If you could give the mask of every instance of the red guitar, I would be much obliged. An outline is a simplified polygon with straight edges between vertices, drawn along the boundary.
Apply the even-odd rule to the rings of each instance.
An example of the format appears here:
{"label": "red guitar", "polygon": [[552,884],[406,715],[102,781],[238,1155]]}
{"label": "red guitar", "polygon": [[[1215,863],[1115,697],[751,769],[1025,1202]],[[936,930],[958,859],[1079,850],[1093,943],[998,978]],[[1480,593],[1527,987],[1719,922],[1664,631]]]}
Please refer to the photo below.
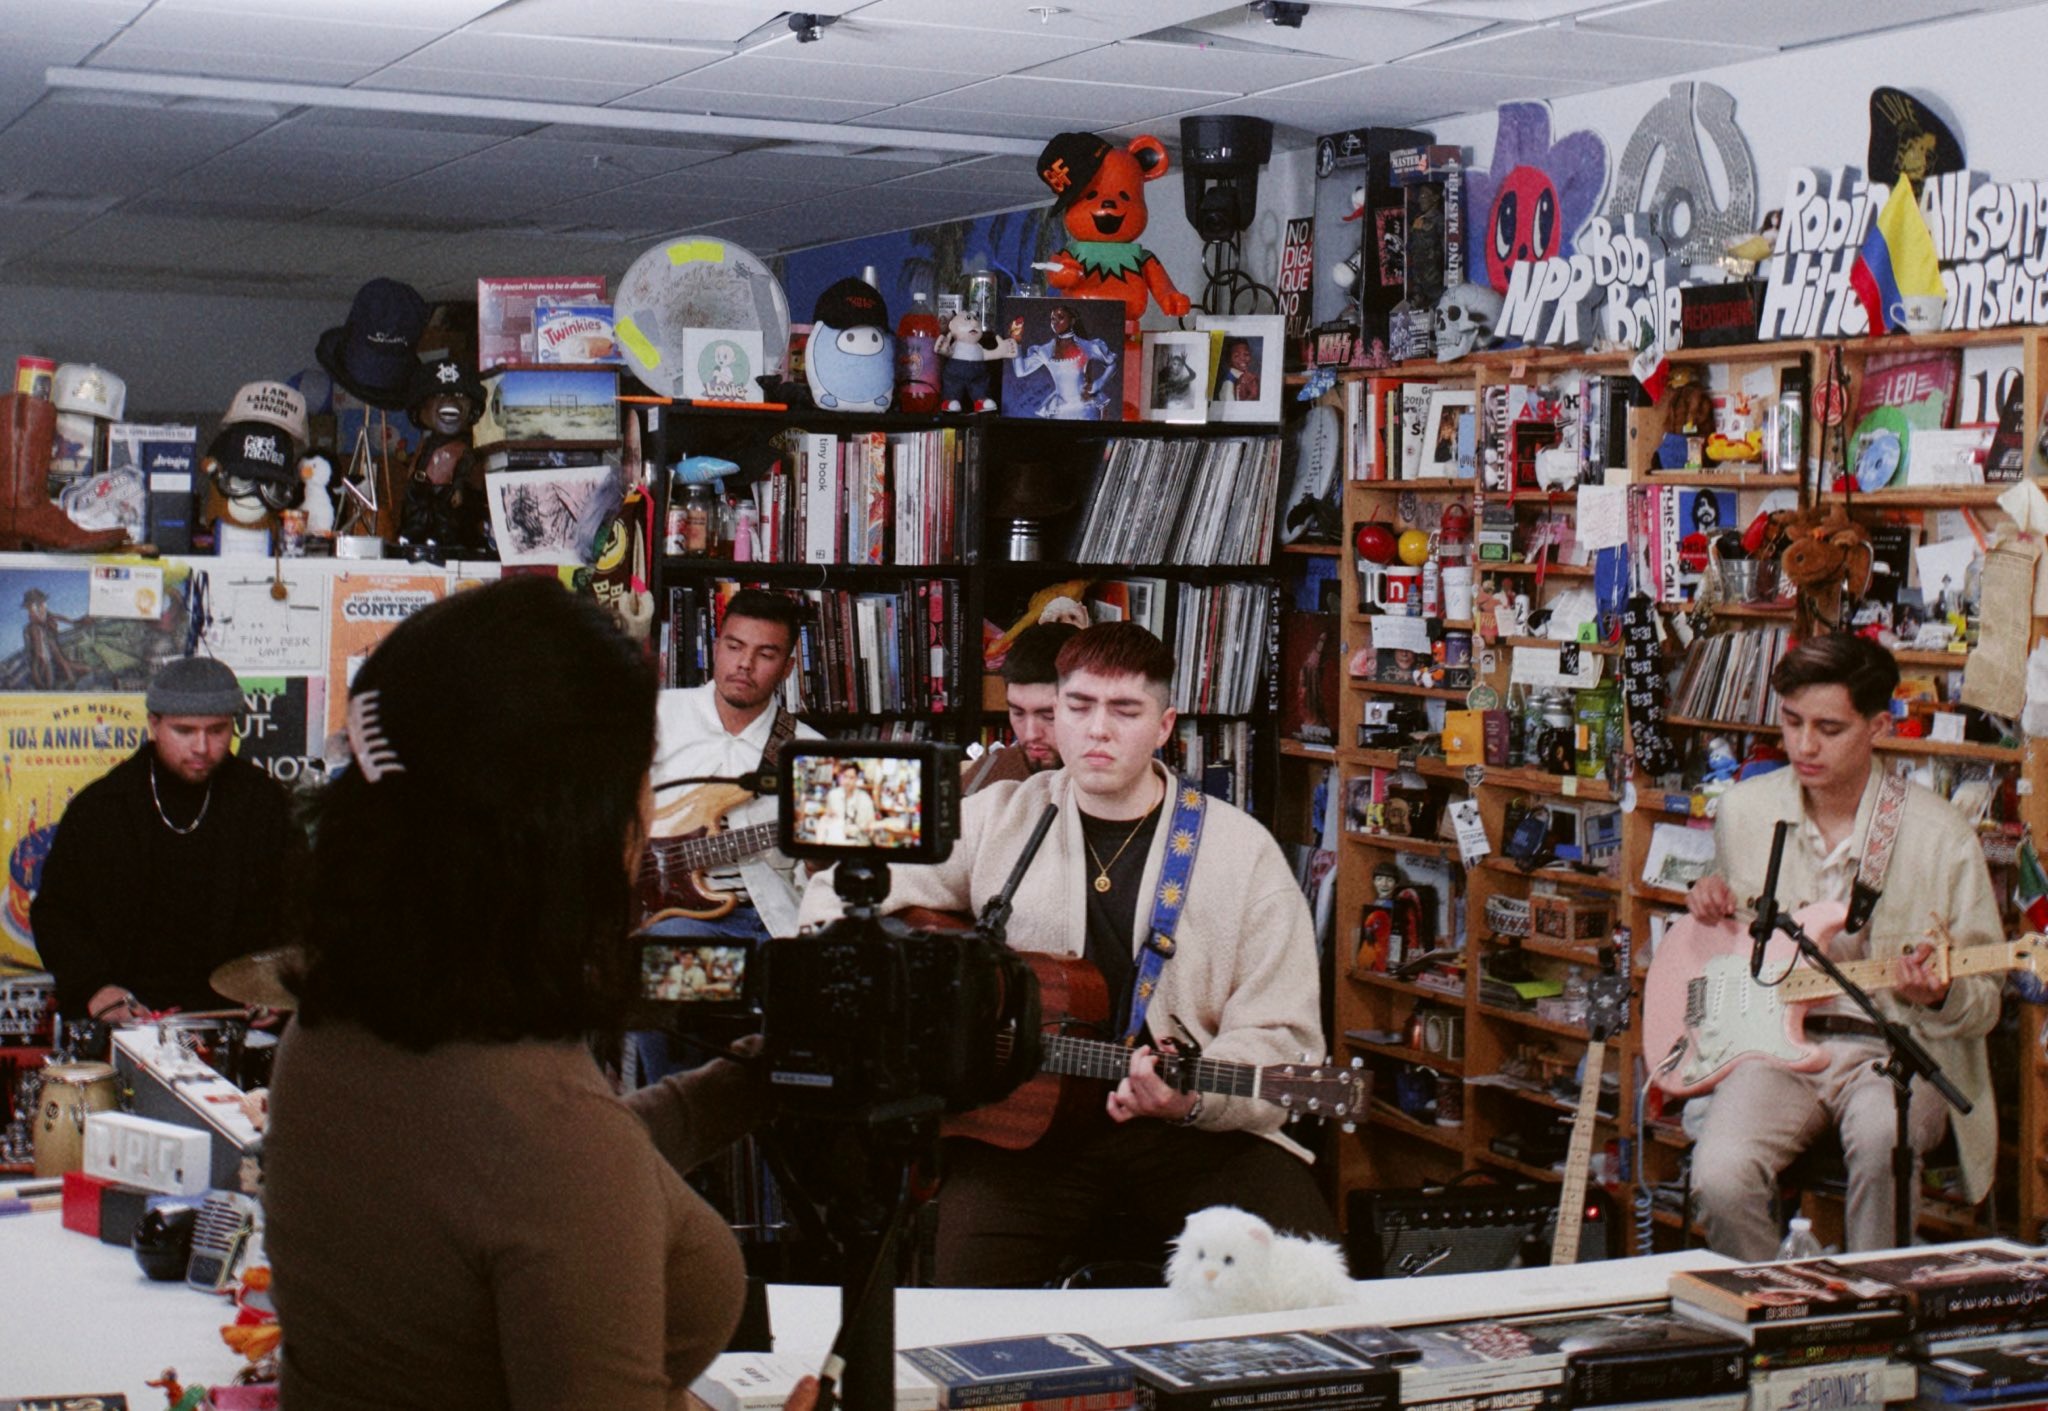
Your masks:
{"label": "red guitar", "polygon": [[727,831],[721,822],[728,812],[758,797],[752,791],[729,785],[703,785],[689,790],[656,811],[650,838],[637,873],[636,898],[645,924],[674,915],[713,920],[730,912],[737,903],[733,896],[711,885],[706,874],[713,869],[730,867],[774,848],[779,840],[779,823],[771,822]]}
{"label": "red guitar", "polygon": [[[1101,973],[1082,958],[1019,951],[1039,981],[1043,1030],[1040,1072],[1004,1101],[944,1120],[942,1134],[973,1139],[1009,1150],[1027,1149],[1066,1124],[1103,1110],[1106,1084],[1118,1083],[1128,1073],[1132,1052],[1118,1042],[1078,1036],[1074,1031],[1107,1033],[1112,1009]],[[1347,1131],[1368,1103],[1370,1075],[1361,1069],[1309,1064],[1250,1065],[1160,1053],[1157,1070],[1167,1083],[1183,1090],[1260,1099],[1285,1109],[1291,1120],[1305,1116],[1344,1121]],[[959,917],[915,908],[900,916],[907,924],[934,929],[961,929]]]}

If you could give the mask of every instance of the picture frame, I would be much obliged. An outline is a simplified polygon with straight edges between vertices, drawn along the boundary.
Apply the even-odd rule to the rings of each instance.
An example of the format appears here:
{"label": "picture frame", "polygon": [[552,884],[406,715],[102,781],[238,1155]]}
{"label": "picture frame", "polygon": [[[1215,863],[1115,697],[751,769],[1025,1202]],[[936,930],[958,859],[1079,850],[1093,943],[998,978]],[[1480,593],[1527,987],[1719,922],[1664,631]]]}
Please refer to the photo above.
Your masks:
{"label": "picture frame", "polygon": [[1197,316],[1196,327],[1212,336],[1212,370],[1209,412],[1210,421],[1231,423],[1250,422],[1273,423],[1279,422],[1284,375],[1284,319],[1281,315],[1211,316]]}
{"label": "picture frame", "polygon": [[1095,298],[1012,296],[1002,300],[1003,331],[1018,344],[1018,356],[1001,361],[1003,382],[1000,411],[1002,418],[1101,421],[1123,421],[1124,306],[1121,301]]}
{"label": "picture frame", "polygon": [[1203,332],[1157,331],[1144,333],[1142,349],[1143,418],[1148,421],[1176,423],[1205,423],[1209,417],[1210,336]]}
{"label": "picture frame", "polygon": [[1429,394],[1416,479],[1446,479],[1469,478],[1477,472],[1472,452],[1477,396],[1475,390],[1439,388]]}

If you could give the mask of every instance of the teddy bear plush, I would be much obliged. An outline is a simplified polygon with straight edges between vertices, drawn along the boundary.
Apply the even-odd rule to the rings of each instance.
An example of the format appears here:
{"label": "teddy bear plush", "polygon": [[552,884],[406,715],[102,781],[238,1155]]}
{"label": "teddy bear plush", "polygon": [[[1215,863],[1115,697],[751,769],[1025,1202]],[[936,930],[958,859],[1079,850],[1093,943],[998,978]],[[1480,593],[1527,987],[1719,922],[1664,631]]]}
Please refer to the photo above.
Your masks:
{"label": "teddy bear plush", "polygon": [[1842,621],[1844,594],[1857,599],[1868,589],[1873,572],[1873,553],[1867,531],[1851,519],[1842,504],[1786,512],[1774,517],[1774,526],[1784,545],[1780,559],[1781,572],[1798,588],[1804,607],[1823,624],[1838,624]]}
{"label": "teddy bear plush", "polygon": [[1038,160],[1038,175],[1056,197],[1054,206],[1070,239],[1055,260],[1035,266],[1047,272],[1047,284],[1058,292],[1075,296],[1115,299],[1124,303],[1126,342],[1132,355],[1125,358],[1127,416],[1136,415],[1134,384],[1142,362],[1137,353],[1139,321],[1154,300],[1163,313],[1174,318],[1190,312],[1191,300],[1177,288],[1157,257],[1138,243],[1150,220],[1143,185],[1169,174],[1169,155],[1156,137],[1140,136],[1121,149],[1093,133],[1065,132],[1048,141]]}
{"label": "teddy bear plush", "polygon": [[946,328],[936,342],[935,349],[944,360],[941,370],[941,404],[946,411],[990,412],[997,407],[993,396],[994,362],[1017,356],[1017,342],[987,330],[972,311],[962,310],[951,315]]}

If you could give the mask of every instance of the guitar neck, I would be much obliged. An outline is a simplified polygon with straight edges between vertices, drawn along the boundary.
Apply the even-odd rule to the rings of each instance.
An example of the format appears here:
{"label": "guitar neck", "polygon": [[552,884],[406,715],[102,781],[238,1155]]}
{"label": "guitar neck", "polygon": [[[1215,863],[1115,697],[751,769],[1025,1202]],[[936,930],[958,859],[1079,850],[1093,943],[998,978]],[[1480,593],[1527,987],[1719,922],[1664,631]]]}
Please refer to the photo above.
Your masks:
{"label": "guitar neck", "polygon": [[[1960,947],[1937,946],[1930,962],[1937,973],[1955,977],[2002,972],[2018,965],[2023,954],[2042,944],[2045,938],[2031,934],[2009,944]],[[1840,987],[1825,973],[1804,964],[1795,968],[1778,989],[1780,998],[1787,1003],[1824,1000],[1841,994]],[[1838,962],[1838,967],[1847,979],[1866,990],[1892,989],[1898,982],[1895,958],[1887,957]]]}
{"label": "guitar neck", "polygon": [[1607,1046],[1605,1042],[1591,1042],[1587,1047],[1582,1083],[1561,1184],[1559,1209],[1554,1232],[1551,1262],[1553,1266],[1576,1264],[1579,1252],[1590,1161]]}
{"label": "guitar neck", "polygon": [[647,849],[670,869],[693,872],[715,867],[735,865],[774,847],[779,840],[779,823],[771,822],[717,832],[704,837],[681,840],[652,839]]}
{"label": "guitar neck", "polygon": [[[1064,1076],[1085,1077],[1116,1083],[1128,1075],[1132,1051],[1116,1043],[1050,1034],[1043,1039],[1042,1071]],[[1260,1071],[1252,1065],[1205,1059],[1189,1062],[1164,1054],[1158,1056],[1158,1070],[1163,1079],[1176,1088],[1222,1096],[1258,1097]]]}

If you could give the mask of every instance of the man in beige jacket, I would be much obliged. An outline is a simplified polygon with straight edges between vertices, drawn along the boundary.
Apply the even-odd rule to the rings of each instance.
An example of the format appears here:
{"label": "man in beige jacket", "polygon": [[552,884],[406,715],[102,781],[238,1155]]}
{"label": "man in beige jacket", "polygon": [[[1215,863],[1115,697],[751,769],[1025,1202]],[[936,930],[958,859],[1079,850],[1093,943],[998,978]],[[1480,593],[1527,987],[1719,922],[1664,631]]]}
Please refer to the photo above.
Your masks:
{"label": "man in beige jacket", "polygon": [[[1866,639],[1836,634],[1807,640],[1781,658],[1773,673],[1789,766],[1740,785],[1721,800],[1715,828],[1719,872],[1693,885],[1687,909],[1701,921],[1714,922],[1755,901],[1762,889],[1776,822],[1791,821],[1776,898],[1787,912],[1814,901],[1847,902],[1867,845],[1883,774],[1874,764],[1874,745],[1890,726],[1888,706],[1900,678],[1892,654]],[[1714,1090],[1703,1134],[1694,1149],[1692,1182],[1713,1250],[1748,1262],[1770,1259],[1779,1241],[1769,1199],[1778,1174],[1830,1125],[1839,1129],[1849,1175],[1844,1234],[1850,1251],[1894,1245],[1892,1158],[1896,1131],[1891,1082],[1872,1067],[1886,1052],[1868,1019],[1845,997],[1815,1007],[1805,1028],[1831,1055],[1828,1068],[1808,1074],[1756,1059],[1736,1065]],[[1836,937],[1829,950],[1837,960],[1896,954],[1895,982],[1875,998],[1889,1018],[1906,1024],[1974,1107],[1960,1116],[1920,1079],[1913,1081],[1909,1124],[1917,1156],[1932,1148],[1953,1121],[1967,1200],[1983,1197],[1995,1165],[1996,1125],[1983,1037],[1998,1020],[2001,985],[1995,974],[1943,979],[1925,944],[1912,944],[1938,915],[1961,946],[2002,942],[2003,928],[1979,840],[1969,822],[1937,794],[1909,784],[1881,897],[1864,932]]]}
{"label": "man in beige jacket", "polygon": [[[1145,1016],[1150,1036],[1091,1126],[1018,1153],[958,1140],[948,1142],[938,1225],[937,1280],[944,1285],[1037,1286],[1075,1264],[1138,1251],[1158,1259],[1189,1213],[1216,1204],[1240,1205],[1285,1231],[1332,1236],[1335,1226],[1310,1173],[1308,1153],[1281,1134],[1282,1109],[1248,1097],[1180,1092],[1156,1074],[1151,1045],[1183,1034],[1200,1045],[1203,1058],[1260,1066],[1289,1063],[1322,1053],[1318,964],[1309,912],[1281,850],[1261,825],[1231,805],[1211,799],[1174,943]],[[1020,949],[1086,957],[1103,973],[1115,1015],[1110,1038],[1122,1033],[1170,834],[1160,821],[1171,814],[1178,783],[1153,757],[1172,732],[1172,653],[1145,629],[1121,622],[1083,630],[1060,650],[1056,735],[1063,767],[992,785],[964,802],[960,840],[942,865],[894,868],[886,912],[917,906],[973,913],[1001,889],[1048,802],[1061,811],[1017,894],[1008,939]],[[807,926],[840,914],[828,871],[813,879],[802,906]]]}

